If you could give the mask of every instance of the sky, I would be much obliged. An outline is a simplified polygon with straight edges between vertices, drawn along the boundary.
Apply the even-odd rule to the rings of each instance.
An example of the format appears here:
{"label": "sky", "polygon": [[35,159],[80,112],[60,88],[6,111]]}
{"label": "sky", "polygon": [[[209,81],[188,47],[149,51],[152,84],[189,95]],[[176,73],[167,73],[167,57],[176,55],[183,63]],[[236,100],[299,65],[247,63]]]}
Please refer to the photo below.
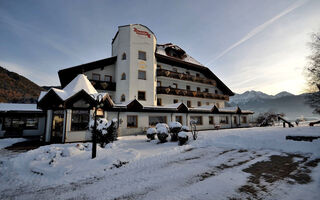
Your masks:
{"label": "sky", "polygon": [[118,26],[130,24],[143,24],[150,28],[155,34],[159,44],[171,42],[181,47],[190,55],[209,68],[235,93],[242,93],[248,90],[256,90],[271,94],[276,94],[282,91],[287,91],[297,95],[306,91],[306,76],[303,70],[308,63],[308,57],[311,52],[309,45],[312,33],[320,32],[320,0],[220,0],[200,0],[196,1],[184,0],[160,0],[156,1],[138,0],[121,0],[117,1],[97,0],[0,0],[0,66],[20,74],[40,85],[60,85],[57,72],[62,69],[105,58],[111,57],[111,41],[117,31]]}

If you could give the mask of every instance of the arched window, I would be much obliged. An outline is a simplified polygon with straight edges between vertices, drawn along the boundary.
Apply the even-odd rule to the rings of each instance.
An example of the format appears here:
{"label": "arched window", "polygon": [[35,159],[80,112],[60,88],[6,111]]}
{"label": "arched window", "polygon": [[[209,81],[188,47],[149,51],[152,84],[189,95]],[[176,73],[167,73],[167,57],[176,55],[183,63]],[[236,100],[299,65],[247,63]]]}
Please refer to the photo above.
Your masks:
{"label": "arched window", "polygon": [[121,100],[119,101],[124,102],[125,102],[125,95],[123,94],[122,93]]}
{"label": "arched window", "polygon": [[126,60],[126,53],[123,53],[122,56],[122,60]]}
{"label": "arched window", "polygon": [[124,73],[122,73],[121,78],[121,80],[126,80],[126,74]]}

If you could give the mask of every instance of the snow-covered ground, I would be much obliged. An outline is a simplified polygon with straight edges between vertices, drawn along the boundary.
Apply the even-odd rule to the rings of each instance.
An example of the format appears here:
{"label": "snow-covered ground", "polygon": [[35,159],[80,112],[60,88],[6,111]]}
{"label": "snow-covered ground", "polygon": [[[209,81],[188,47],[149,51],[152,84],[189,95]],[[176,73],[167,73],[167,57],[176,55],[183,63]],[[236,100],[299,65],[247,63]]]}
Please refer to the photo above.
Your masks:
{"label": "snow-covered ground", "polygon": [[12,145],[13,144],[20,142],[26,141],[26,139],[22,138],[8,138],[4,139],[0,139],[0,149],[2,149]]}
{"label": "snow-covered ground", "polygon": [[214,131],[200,131],[197,141],[189,140],[188,145],[178,146],[176,141],[159,144],[155,141],[148,142],[145,136],[132,136],[122,137],[112,144],[108,144],[105,148],[98,148],[96,159],[91,160],[91,143],[55,144],[41,147],[18,155],[11,158],[2,158],[0,165],[0,199],[142,199],[244,199],[248,198],[253,199],[317,199],[320,195],[320,162],[320,139],[309,142],[294,141],[284,139],[288,135],[320,136],[320,127],[303,127],[287,128],[277,127],[230,129]]}

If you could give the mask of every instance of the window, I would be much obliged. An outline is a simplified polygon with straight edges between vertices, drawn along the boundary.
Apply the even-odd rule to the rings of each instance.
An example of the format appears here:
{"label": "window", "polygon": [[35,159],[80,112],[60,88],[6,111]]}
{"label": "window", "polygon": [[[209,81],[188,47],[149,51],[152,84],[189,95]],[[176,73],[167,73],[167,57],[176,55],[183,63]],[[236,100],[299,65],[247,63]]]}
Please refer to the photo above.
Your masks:
{"label": "window", "polygon": [[162,104],[162,100],[163,99],[159,98],[157,100],[157,106],[161,106]]}
{"label": "window", "polygon": [[211,103],[207,102],[206,101],[206,105],[209,105]]}
{"label": "window", "polygon": [[209,116],[209,124],[212,125],[214,124],[214,117],[213,116]]}
{"label": "window", "polygon": [[187,73],[185,74],[190,75],[190,72],[188,71],[185,72]]}
{"label": "window", "polygon": [[146,71],[138,70],[138,79],[145,80],[146,80]]}
{"label": "window", "polygon": [[176,89],[178,88],[178,84],[177,83],[173,83],[173,88],[177,88]]}
{"label": "window", "polygon": [[25,129],[38,129],[38,118],[26,118]]}
{"label": "window", "polygon": [[15,117],[8,117],[4,118],[2,129],[2,130],[6,130],[11,128],[24,129],[38,129],[38,117],[23,117],[17,116]]}
{"label": "window", "polygon": [[190,120],[193,121],[195,121],[197,125],[202,125],[202,116],[190,116]]}
{"label": "window", "polygon": [[146,100],[146,92],[144,91],[138,91],[138,100]]}
{"label": "window", "polygon": [[218,90],[215,90],[215,94],[218,94]]}
{"label": "window", "polygon": [[112,76],[106,75],[105,76],[105,81],[108,82],[112,82]]}
{"label": "window", "polygon": [[134,128],[138,127],[138,116],[134,115],[127,115],[127,127],[130,128]]}
{"label": "window", "polygon": [[224,117],[220,117],[220,123],[223,124],[228,124],[229,123],[228,120],[228,116],[222,116]]}
{"label": "window", "polygon": [[173,68],[171,69],[175,72],[177,72],[177,68]]}
{"label": "window", "polygon": [[122,60],[126,60],[126,53],[123,53],[122,56]]}
{"label": "window", "polygon": [[126,74],[124,73],[122,73],[121,78],[121,80],[126,80]]}
{"label": "window", "polygon": [[241,123],[245,123],[243,124],[247,123],[247,117],[246,116],[242,116],[241,119]]}
{"label": "window", "polygon": [[157,87],[161,87],[161,81],[157,81]]}
{"label": "window", "polygon": [[79,131],[88,130],[89,118],[89,111],[87,110],[72,110],[71,125],[71,131]]}
{"label": "window", "polygon": [[191,105],[191,101],[187,101],[187,107],[191,108],[189,107],[193,106]]}
{"label": "window", "polygon": [[154,126],[158,123],[167,123],[167,117],[165,116],[149,116],[149,126]]}
{"label": "window", "polygon": [[174,105],[176,103],[178,103],[178,99],[174,99],[173,101]]}
{"label": "window", "polygon": [[100,74],[93,73],[92,76],[92,80],[95,80],[100,81]]}
{"label": "window", "polygon": [[196,73],[196,77],[200,77],[200,74],[198,73]]}
{"label": "window", "polygon": [[142,51],[138,51],[138,59],[142,60],[146,60],[146,52]]}
{"label": "window", "polygon": [[190,87],[191,86],[187,85],[186,88],[189,92],[190,91]]}
{"label": "window", "polygon": [[205,88],[205,92],[209,92],[208,88]]}
{"label": "window", "polygon": [[175,116],[175,121],[181,123],[179,124],[183,124],[182,121],[182,116]]}
{"label": "window", "polygon": [[157,69],[161,69],[161,65],[157,65]]}
{"label": "window", "polygon": [[119,101],[124,102],[125,102],[125,95],[123,93],[121,96],[121,100]]}
{"label": "window", "polygon": [[197,92],[201,92],[201,91],[200,87],[197,87]]}
{"label": "window", "polygon": [[198,101],[197,104],[199,108],[202,104],[201,101]]}

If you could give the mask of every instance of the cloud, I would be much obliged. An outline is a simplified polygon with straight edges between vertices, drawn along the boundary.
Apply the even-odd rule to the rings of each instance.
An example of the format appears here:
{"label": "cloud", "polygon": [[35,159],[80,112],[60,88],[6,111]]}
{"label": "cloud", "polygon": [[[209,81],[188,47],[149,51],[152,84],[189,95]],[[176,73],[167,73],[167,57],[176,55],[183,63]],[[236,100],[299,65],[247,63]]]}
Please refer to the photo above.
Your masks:
{"label": "cloud", "polygon": [[220,53],[214,58],[206,63],[206,65],[210,65],[211,64],[215,61],[222,57],[236,47],[245,42],[251,38],[265,29],[273,23],[285,15],[300,7],[305,4],[308,0],[301,0],[294,3],[283,11],[277,15],[260,25],[251,30],[251,31],[238,41],[230,46],[226,49]]}

